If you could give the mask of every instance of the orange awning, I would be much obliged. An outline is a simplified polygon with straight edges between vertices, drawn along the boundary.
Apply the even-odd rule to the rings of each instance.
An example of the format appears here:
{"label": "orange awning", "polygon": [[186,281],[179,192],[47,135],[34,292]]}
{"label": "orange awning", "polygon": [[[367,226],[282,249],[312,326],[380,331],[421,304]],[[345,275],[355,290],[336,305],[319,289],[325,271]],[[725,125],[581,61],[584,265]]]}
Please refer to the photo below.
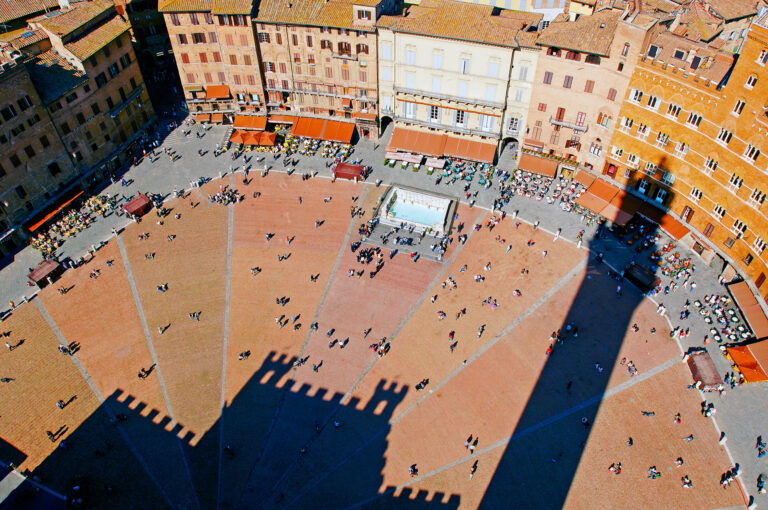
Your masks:
{"label": "orange awning", "polygon": [[294,125],[291,132],[293,135],[311,138],[320,139],[324,130],[326,121],[322,119],[306,117],[300,117]]}
{"label": "orange awning", "polygon": [[246,132],[241,132],[243,137],[243,143],[247,145],[259,145],[260,133],[253,131],[244,131]]}
{"label": "orange awning", "polygon": [[534,139],[525,138],[524,140],[524,144],[536,147],[542,148],[544,147],[544,143]]}
{"label": "orange awning", "polygon": [[761,344],[765,344],[765,341],[756,344],[752,344],[745,346],[735,346],[726,349],[726,353],[737,367],[744,377],[744,380],[749,383],[754,382],[761,382],[768,381],[768,376],[766,372],[768,365],[765,365],[766,359],[758,360],[752,351],[751,347]]}
{"label": "orange awning", "polygon": [[223,122],[223,114],[221,113],[213,113],[211,116],[211,122],[214,123],[219,123]]}
{"label": "orange awning", "polygon": [[518,168],[527,171],[553,178],[556,174],[558,163],[557,161],[532,155],[524,152],[520,157]]}
{"label": "orange awning", "polygon": [[259,135],[259,141],[258,145],[265,146],[274,146],[276,138],[276,133],[270,132],[261,132]]}
{"label": "orange awning", "polygon": [[242,129],[263,130],[266,128],[267,118],[264,116],[242,115],[236,115],[234,121],[233,126],[238,129]]}
{"label": "orange awning", "polygon": [[462,138],[448,136],[445,144],[444,153],[447,155],[468,160],[492,163],[495,156],[496,145]]}
{"label": "orange awning", "polygon": [[395,128],[393,135],[387,148],[387,151],[398,151],[414,152],[434,156],[443,156],[445,153],[445,147],[447,139],[447,135],[407,129],[401,128]]}
{"label": "orange awning", "polygon": [[351,107],[351,100],[347,98],[346,98],[342,100],[342,103],[343,107]]}
{"label": "orange awning", "polygon": [[606,207],[599,214],[615,224],[624,226],[629,222],[642,204],[641,200],[629,194],[624,190],[620,190]]}
{"label": "orange awning", "polygon": [[660,227],[677,241],[689,233],[689,229],[669,214],[665,214],[662,218],[660,223]]}
{"label": "orange awning", "polygon": [[355,126],[353,123],[340,122],[336,121],[328,121],[321,136],[322,139],[346,143],[350,143],[354,132]]}
{"label": "orange awning", "polygon": [[273,123],[282,124],[294,124],[298,118],[296,116],[277,114],[269,116],[269,122]]}
{"label": "orange awning", "polygon": [[741,281],[727,286],[728,291],[746,319],[756,338],[760,339],[768,337],[768,319],[745,281]]}
{"label": "orange awning", "polygon": [[206,99],[210,100],[215,99],[226,99],[230,98],[230,91],[228,85],[212,85],[207,87],[206,88]]}
{"label": "orange awning", "polygon": [[353,118],[357,118],[365,120],[375,121],[376,119],[376,114],[374,113],[367,113],[353,112],[352,115]]}
{"label": "orange awning", "polygon": [[596,179],[596,177],[583,170],[579,170],[574,177],[573,180],[587,187],[591,186],[591,185]]}
{"label": "orange awning", "polygon": [[210,114],[199,113],[195,115],[195,120],[198,122],[210,122]]}
{"label": "orange awning", "polygon": [[244,142],[244,136],[245,132],[235,130],[230,137],[230,141],[234,143],[240,144]]}
{"label": "orange awning", "polygon": [[593,212],[600,214],[600,212],[604,210],[608,204],[606,201],[589,192],[585,192],[576,200],[576,204],[577,204],[588,209]]}
{"label": "orange awning", "polygon": [[27,229],[31,232],[33,232],[49,220],[76,199],[82,195],[85,191],[80,191],[73,197],[67,200],[62,204],[49,213],[39,221]]}
{"label": "orange awning", "polygon": [[596,179],[588,189],[588,193],[589,192],[595,195],[599,198],[605,201],[606,203],[610,203],[617,194],[619,192],[619,188],[608,183],[600,179]]}

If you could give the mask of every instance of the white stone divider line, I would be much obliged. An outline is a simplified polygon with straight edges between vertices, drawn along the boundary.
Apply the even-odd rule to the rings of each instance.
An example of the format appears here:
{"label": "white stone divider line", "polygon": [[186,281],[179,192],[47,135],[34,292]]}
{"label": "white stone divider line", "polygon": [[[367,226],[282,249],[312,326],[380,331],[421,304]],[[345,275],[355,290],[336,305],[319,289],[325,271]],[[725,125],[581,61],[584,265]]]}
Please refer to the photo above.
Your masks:
{"label": "white stone divider line", "polygon": [[387,425],[374,434],[358,448],[335,466],[327,471],[318,479],[287,504],[286,508],[291,506],[329,475],[335,471],[394,425],[422,403],[469,365],[496,344],[503,339],[521,323],[531,315],[572,279],[584,270],[587,264],[586,258],[577,265],[564,277],[560,280],[524,312],[509,324],[490,341],[479,349],[463,363],[456,368],[445,378],[426,394],[417,400],[401,413],[391,419]]}
{"label": "white stone divider line", "polygon": [[[66,496],[57,492],[35,480],[34,478],[25,476],[24,474],[20,473],[14,468],[12,468],[10,464],[0,461],[0,465],[5,469],[9,470],[9,475],[0,481],[0,503],[16,489],[25,482],[32,484],[36,488],[45,492],[62,501],[66,501]],[[12,481],[8,479],[11,474],[17,479]]]}
{"label": "white stone divider line", "polygon": [[[438,272],[422,294],[415,302],[414,305],[393,331],[388,338],[393,340],[432,291],[437,286],[451,266],[464,244],[458,244],[448,259],[442,262],[442,269]],[[322,431],[337,413],[341,407],[347,403],[356,389],[380,358],[374,357],[361,373],[333,410],[324,418],[321,424]],[[267,494],[266,501],[270,497],[288,475],[297,467],[301,460],[301,457],[290,465],[276,482]],[[476,222],[486,213],[482,212],[476,216]],[[474,233],[474,229],[469,229],[468,238]],[[312,438],[309,443],[310,445],[318,438]]]}
{"label": "white stone divider line", "polygon": [[[104,397],[87,371],[75,354],[69,356],[77,368],[106,413],[115,424],[121,436],[146,472],[149,477],[157,487],[165,500],[170,506],[174,506],[160,482],[154,475],[151,469],[143,457],[130,439],[130,437],[117,419],[114,411],[106,402]],[[41,314],[58,339],[60,345],[68,346],[69,343],[39,297],[34,301]],[[48,492],[59,495],[51,491]]]}
{"label": "white stone divider line", "polygon": [[[174,429],[178,423],[175,418],[162,374],[162,370],[159,363],[147,323],[146,317],[144,313],[134,276],[131,267],[127,251],[124,245],[122,238],[118,236],[117,241],[123,262],[127,278],[129,282],[138,314],[145,336],[146,341],[152,360],[155,365],[155,370],[162,393],[168,416],[171,420],[171,425]],[[184,451],[184,446],[181,438],[176,435],[177,442],[184,465],[196,507],[196,508],[201,509],[197,492],[186,455]]]}
{"label": "white stone divider line", "polygon": [[368,504],[377,499],[441,473],[449,469],[472,459],[476,459],[485,454],[507,445],[512,441],[523,438],[546,427],[628,389],[678,364],[680,359],[675,357],[612,388],[600,395],[596,395],[572,407],[528,427],[505,438],[499,440],[479,450],[474,454],[467,455],[444,465],[421,476],[415,477],[407,482],[347,507],[345,510],[350,510]]}
{"label": "white stone divider line", "polygon": [[[220,508],[221,504],[222,482],[222,471],[224,440],[224,412],[226,405],[226,386],[227,364],[228,340],[229,326],[231,279],[233,240],[234,218],[234,208],[235,204],[228,204],[228,222],[226,266],[225,295],[225,304],[223,326],[222,359],[221,397],[220,402],[221,415],[219,416],[220,428],[217,481],[217,498],[216,509]],[[234,173],[230,177],[230,186],[234,186]]]}
{"label": "white stone divider line", "polygon": [[[334,281],[336,274],[355,228],[356,221],[352,218],[350,221],[336,259],[321,297],[310,324],[315,322],[320,314],[330,289]],[[282,390],[278,404],[266,433],[260,450],[254,465],[249,474],[249,484],[254,475],[263,455],[267,450],[270,443],[272,432],[278,420],[287,395],[290,384],[286,384]],[[302,358],[313,332],[309,327],[308,329],[299,354],[298,359]],[[358,199],[358,203],[362,203],[367,195],[368,187],[363,186]],[[295,366],[291,368],[289,380],[293,380],[298,367]],[[242,506],[244,498],[246,494],[245,488],[240,499],[240,506]]]}

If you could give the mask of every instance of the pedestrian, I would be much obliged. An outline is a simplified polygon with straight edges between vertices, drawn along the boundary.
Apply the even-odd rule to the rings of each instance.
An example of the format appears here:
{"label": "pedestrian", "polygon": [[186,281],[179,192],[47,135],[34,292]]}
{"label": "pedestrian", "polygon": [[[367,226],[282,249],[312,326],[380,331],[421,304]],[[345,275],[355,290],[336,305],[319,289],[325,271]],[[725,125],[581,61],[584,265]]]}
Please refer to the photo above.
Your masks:
{"label": "pedestrian", "polygon": [[476,460],[472,466],[469,478],[471,481],[477,469],[478,465],[478,460]]}
{"label": "pedestrian", "polygon": [[466,450],[467,449],[468,449],[470,444],[473,440],[473,435],[470,435],[466,440],[464,445]]}
{"label": "pedestrian", "polygon": [[411,477],[415,477],[418,475],[418,471],[417,464],[414,463],[414,464],[409,467],[409,473]]}
{"label": "pedestrian", "polygon": [[542,253],[542,259],[543,259],[547,256],[547,252],[545,249]]}
{"label": "pedestrian", "polygon": [[470,454],[473,454],[476,447],[479,441],[479,438],[475,438],[473,442],[469,445]]}

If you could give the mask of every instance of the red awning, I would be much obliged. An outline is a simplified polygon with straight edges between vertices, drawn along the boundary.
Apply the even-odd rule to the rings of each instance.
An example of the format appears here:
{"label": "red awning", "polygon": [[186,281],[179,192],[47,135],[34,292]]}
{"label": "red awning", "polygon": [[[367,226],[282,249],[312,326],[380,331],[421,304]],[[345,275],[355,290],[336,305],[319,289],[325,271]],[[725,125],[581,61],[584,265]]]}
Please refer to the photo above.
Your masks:
{"label": "red awning", "polygon": [[242,115],[236,115],[233,124],[234,128],[239,129],[262,130],[266,129],[267,118],[264,116]]}
{"label": "red awning", "polygon": [[59,263],[54,260],[49,259],[42,262],[28,274],[28,278],[35,284],[46,283],[46,278],[53,275],[62,270],[62,268]]}
{"label": "red awning", "polygon": [[401,151],[414,152],[434,156],[444,156],[447,135],[407,129],[401,128],[395,128],[393,135],[387,148],[387,151]]}
{"label": "red awning", "polygon": [[463,138],[448,136],[446,142],[444,150],[445,154],[451,156],[472,161],[476,161],[492,163],[494,159],[496,150],[496,145]]}
{"label": "red awning", "polygon": [[355,126],[353,123],[340,122],[336,121],[326,121],[327,123],[321,137],[322,139],[344,143],[350,143],[354,132]]}
{"label": "red awning", "polygon": [[244,143],[244,138],[245,132],[243,131],[235,130],[230,137],[231,142],[239,144]]}
{"label": "red awning", "polygon": [[84,191],[80,191],[71,198],[68,199],[62,204],[57,207],[51,212],[44,216],[41,220],[30,226],[28,230],[31,232],[33,232],[48,221],[84,193]]}
{"label": "red awning", "polygon": [[139,193],[136,197],[124,205],[123,208],[127,214],[138,216],[142,216],[148,212],[151,207],[151,202],[147,196],[143,194]]}
{"label": "red awning", "polygon": [[738,306],[757,339],[768,338],[768,319],[759,304],[745,280],[737,283],[729,284],[727,288],[737,306]]}
{"label": "red awning", "polygon": [[293,135],[311,138],[320,139],[325,127],[326,121],[322,119],[306,117],[300,117],[294,125],[291,131]]}
{"label": "red awning", "polygon": [[211,122],[214,123],[219,123],[223,122],[223,114],[221,113],[213,113],[211,116]]}
{"label": "red awning", "polygon": [[195,120],[198,122],[203,122],[205,123],[210,122],[210,118],[211,118],[210,114],[200,113],[199,113],[195,115]]}
{"label": "red awning", "polygon": [[687,362],[694,381],[701,382],[703,390],[715,389],[723,382],[709,354],[706,350],[692,352],[688,357]]}
{"label": "red awning", "polygon": [[556,160],[540,157],[526,153],[523,153],[520,157],[518,168],[523,170],[546,176],[551,178],[555,177],[558,164]]}
{"label": "red awning", "polygon": [[346,98],[342,100],[342,106],[347,108],[351,107],[351,100],[347,98]]}
{"label": "red awning", "polygon": [[347,163],[340,163],[335,166],[334,171],[334,176],[338,178],[343,178],[352,180],[356,178],[358,179],[362,176],[363,165],[355,165]]}
{"label": "red awning", "polygon": [[230,91],[228,85],[212,85],[207,87],[206,88],[206,99],[210,100],[217,99],[226,99],[230,98]]}
{"label": "red awning", "polygon": [[374,113],[369,113],[353,112],[351,117],[364,120],[375,121],[376,119],[376,114]]}
{"label": "red awning", "polygon": [[295,116],[285,115],[279,114],[269,115],[269,122],[279,124],[294,124],[298,118]]}

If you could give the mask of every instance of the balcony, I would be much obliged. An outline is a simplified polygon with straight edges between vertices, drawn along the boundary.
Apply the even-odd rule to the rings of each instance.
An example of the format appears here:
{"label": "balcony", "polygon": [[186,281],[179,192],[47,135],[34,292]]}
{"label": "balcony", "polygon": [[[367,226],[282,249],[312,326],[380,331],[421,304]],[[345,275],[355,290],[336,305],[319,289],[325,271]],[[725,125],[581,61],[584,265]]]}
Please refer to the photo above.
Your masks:
{"label": "balcony", "polygon": [[473,105],[484,106],[503,109],[506,104],[496,102],[480,100],[471,98],[436,93],[419,90],[400,87],[394,87],[395,93],[401,93],[421,96],[439,100],[444,100],[467,104]]}
{"label": "balcony", "polygon": [[463,134],[480,136],[484,137],[493,138],[497,140],[501,137],[498,129],[491,132],[466,128],[462,127],[430,122],[396,115],[392,118],[397,122],[401,122],[428,128],[438,129],[451,132]]}
{"label": "balcony", "polygon": [[588,130],[588,124],[578,124],[574,122],[570,122],[563,120],[559,120],[554,117],[550,117],[550,123],[554,125],[563,127],[571,129],[578,133],[586,133]]}
{"label": "balcony", "polygon": [[332,58],[335,58],[347,60],[354,60],[354,61],[358,60],[358,56],[351,53],[339,53],[333,52],[332,54]]}
{"label": "balcony", "polygon": [[130,93],[122,103],[116,106],[109,111],[108,114],[113,119],[118,116],[120,112],[124,110],[133,100],[140,96],[143,91],[143,87],[139,85],[134,91]]}

